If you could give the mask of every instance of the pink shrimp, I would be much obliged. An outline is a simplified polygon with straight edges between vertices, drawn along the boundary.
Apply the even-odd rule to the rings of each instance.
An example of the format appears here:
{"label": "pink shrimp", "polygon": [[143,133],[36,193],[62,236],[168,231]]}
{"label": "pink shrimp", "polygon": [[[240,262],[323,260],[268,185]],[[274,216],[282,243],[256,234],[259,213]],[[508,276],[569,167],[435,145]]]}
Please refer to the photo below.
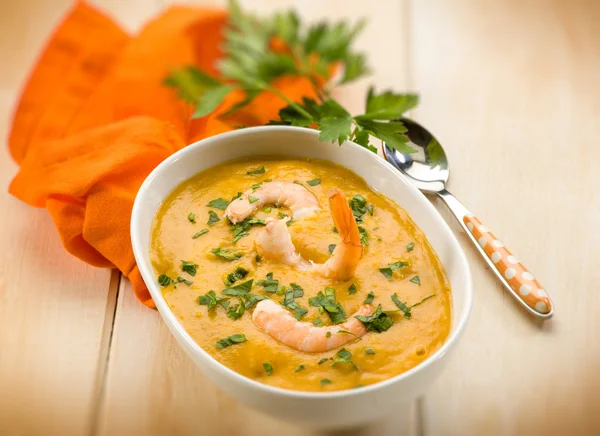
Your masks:
{"label": "pink shrimp", "polygon": [[252,319],[255,324],[276,340],[294,349],[305,352],[326,352],[340,347],[366,334],[367,330],[362,323],[354,316],[361,315],[366,316],[372,312],[370,305],[364,305],[345,322],[337,325],[318,327],[308,322],[297,321],[288,310],[271,300],[262,300],[256,306],[252,315]]}
{"label": "pink shrimp", "polygon": [[295,183],[274,181],[264,183],[255,190],[250,189],[243,193],[242,196],[231,202],[225,211],[225,216],[227,216],[231,222],[235,224],[244,220],[258,209],[271,204],[278,204],[287,207],[291,210],[293,219],[298,219],[312,215],[320,209],[319,203],[317,198],[313,193],[303,186]]}
{"label": "pink shrimp", "polygon": [[360,241],[360,233],[351,209],[343,194],[338,189],[329,199],[332,217],[341,240],[336,246],[330,258],[324,264],[315,264],[302,258],[296,251],[285,220],[267,220],[267,225],[257,236],[255,241],[257,250],[262,257],[280,262],[297,268],[301,270],[312,270],[326,277],[343,281],[348,280],[353,277],[363,253],[363,248]]}

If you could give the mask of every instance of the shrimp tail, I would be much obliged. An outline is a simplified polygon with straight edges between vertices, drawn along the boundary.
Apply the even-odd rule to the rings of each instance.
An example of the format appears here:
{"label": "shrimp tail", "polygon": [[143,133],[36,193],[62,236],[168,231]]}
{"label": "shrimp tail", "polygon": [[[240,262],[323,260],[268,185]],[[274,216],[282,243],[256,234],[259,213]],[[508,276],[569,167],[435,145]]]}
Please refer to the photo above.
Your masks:
{"label": "shrimp tail", "polygon": [[346,199],[340,190],[336,190],[334,194],[329,197],[331,212],[335,227],[337,229],[343,244],[351,245],[356,247],[360,247],[360,257],[362,257],[362,247],[360,239],[360,233],[352,211]]}

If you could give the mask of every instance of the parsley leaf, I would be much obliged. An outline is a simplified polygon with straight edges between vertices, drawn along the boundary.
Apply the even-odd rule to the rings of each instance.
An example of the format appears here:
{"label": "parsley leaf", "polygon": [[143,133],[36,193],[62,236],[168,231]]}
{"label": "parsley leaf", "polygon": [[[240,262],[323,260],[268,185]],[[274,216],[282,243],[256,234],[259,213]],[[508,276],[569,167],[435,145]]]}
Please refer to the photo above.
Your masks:
{"label": "parsley leaf", "polygon": [[328,358],[323,358],[319,360],[318,365],[320,365],[326,362],[327,362]]}
{"label": "parsley leaf", "polygon": [[357,370],[359,370],[359,367],[351,360],[352,354],[352,353],[344,348],[343,348],[336,353],[337,359],[335,359],[332,365],[333,367],[337,364],[344,363],[349,363]]}
{"label": "parsley leaf", "polygon": [[375,295],[371,290],[368,295],[366,299],[364,300],[363,304],[371,304],[373,301],[375,297]]}
{"label": "parsley leaf", "polygon": [[231,251],[227,249],[224,249],[219,247],[212,250],[211,249],[211,253],[226,260],[231,261],[237,260],[241,258],[242,257],[242,253],[236,253]]}
{"label": "parsley leaf", "polygon": [[321,380],[320,381],[321,386],[324,386],[332,383],[332,381],[326,378]]}
{"label": "parsley leaf", "polygon": [[249,175],[254,175],[261,174],[265,173],[265,169],[263,165],[261,168],[247,172],[246,174]]}
{"label": "parsley leaf", "polygon": [[295,298],[301,298],[304,294],[303,289],[298,285],[292,282],[289,289],[285,291],[284,299],[281,303],[283,306],[293,311],[295,318],[299,321],[302,317],[308,313],[308,310],[301,307],[295,300]]}
{"label": "parsley leaf", "polygon": [[415,245],[414,242],[410,242],[406,247],[407,252],[411,252],[414,248]]}
{"label": "parsley leaf", "polygon": [[361,244],[367,246],[369,245],[368,236],[368,232],[364,227],[360,226],[358,226],[358,229],[360,234],[360,238]]}
{"label": "parsley leaf", "polygon": [[224,282],[226,286],[230,286],[237,281],[242,279],[246,277],[249,273],[249,271],[244,268],[240,266],[238,266],[233,272],[228,274],[225,279]]}
{"label": "parsley leaf", "polygon": [[348,293],[351,295],[356,293],[357,291],[356,285],[355,284],[351,284],[351,285],[348,289]]}
{"label": "parsley leaf", "polygon": [[229,305],[229,301],[228,303],[229,298],[222,298],[216,295],[215,291],[211,290],[207,294],[198,297],[198,304],[202,305],[206,305],[208,311],[212,310],[217,304],[222,306],[226,310]]}
{"label": "parsley leaf", "polygon": [[407,130],[403,123],[399,121],[393,121],[383,122],[367,120],[357,120],[356,122],[366,131],[372,135],[380,139],[393,149],[400,151],[402,153],[414,153],[415,151],[412,147],[407,144],[408,139],[404,134]]}
{"label": "parsley leaf", "polygon": [[256,281],[257,285],[263,286],[263,288],[265,292],[274,293],[278,292],[281,288],[278,281],[273,279],[273,275],[272,273],[268,273],[265,280]]}
{"label": "parsley leaf", "polygon": [[403,312],[406,319],[410,319],[411,315],[411,308],[401,301],[399,299],[396,293],[394,293],[391,298],[392,300],[399,309]]}
{"label": "parsley leaf", "polygon": [[203,229],[195,233],[192,237],[192,239],[196,239],[200,236],[209,232],[209,230],[207,229]]}
{"label": "parsley leaf", "polygon": [[308,185],[312,186],[316,186],[320,184],[321,183],[321,179],[319,178],[311,180],[310,180],[306,182]]}
{"label": "parsley leaf", "polygon": [[259,199],[258,197],[252,196],[250,195],[248,198],[249,203],[251,204],[258,201]]}
{"label": "parsley leaf", "polygon": [[208,225],[213,226],[220,220],[218,216],[214,211],[210,210],[209,212],[208,210],[209,218],[209,219],[207,223]]}
{"label": "parsley leaf", "polygon": [[329,99],[322,103],[319,109],[321,117],[319,123],[320,134],[319,137],[320,141],[333,143],[337,142],[340,144],[347,140],[350,134],[352,126],[352,116],[341,106],[336,101]]}
{"label": "parsley leaf", "polygon": [[409,280],[411,282],[416,284],[420,286],[421,282],[420,284],[420,279],[418,275],[415,275],[414,277]]}
{"label": "parsley leaf", "polygon": [[335,251],[336,245],[337,244],[331,244],[328,246],[328,250],[330,254],[333,254],[334,249]]}
{"label": "parsley leaf", "polygon": [[324,323],[318,316],[314,321],[313,319],[313,324],[318,327],[323,326],[324,324]]}
{"label": "parsley leaf", "polygon": [[205,91],[214,87],[219,86],[220,82],[211,76],[194,66],[189,66],[173,72],[163,81],[163,84],[177,90],[178,97],[192,104],[196,104]]}
{"label": "parsley leaf", "polygon": [[418,302],[412,305],[411,304],[411,308],[413,308],[422,304],[429,299],[435,297],[436,295],[435,293],[424,298]]}
{"label": "parsley leaf", "polygon": [[357,194],[349,201],[349,205],[352,210],[354,216],[357,223],[362,222],[362,217],[367,211],[367,201],[361,194]]}
{"label": "parsley leaf", "polygon": [[325,288],[325,294],[320,290],[316,297],[309,298],[309,305],[313,307],[318,307],[328,314],[333,324],[339,324],[346,321],[346,317],[345,312],[341,304],[336,301],[334,288]]}
{"label": "parsley leaf", "polygon": [[253,283],[253,279],[251,279],[247,281],[233,287],[222,290],[221,292],[223,295],[234,296],[238,296],[242,295],[247,294],[249,293],[252,287]]}
{"label": "parsley leaf", "polygon": [[208,207],[212,207],[221,210],[226,210],[227,206],[230,205],[228,201],[222,198],[218,198],[214,200],[211,200],[207,205]]}
{"label": "parsley leaf", "polygon": [[169,276],[165,274],[162,274],[158,276],[158,282],[160,286],[165,287],[170,285],[175,282]]}
{"label": "parsley leaf", "polygon": [[191,223],[195,224],[196,222],[195,218],[195,214],[192,212],[188,215],[188,219]]}
{"label": "parsley leaf", "polygon": [[245,309],[249,309],[251,308],[259,302],[266,299],[269,299],[269,297],[262,295],[247,293],[249,294],[244,294],[239,297],[244,301],[244,303]]}
{"label": "parsley leaf", "polygon": [[197,271],[198,264],[194,264],[194,263],[183,260],[181,260],[182,264],[181,267],[182,271],[183,271],[191,275],[191,276],[195,276]]}
{"label": "parsley leaf", "polygon": [[379,268],[379,270],[387,279],[391,281],[393,277],[393,272],[404,267],[409,265],[409,263],[404,261],[398,261],[387,265],[387,267]]}
{"label": "parsley leaf", "polygon": [[365,316],[355,316],[355,318],[362,322],[367,329],[367,330],[381,333],[382,332],[387,330],[393,325],[393,321],[386,313],[382,311],[380,304],[377,308],[371,315]]}
{"label": "parsley leaf", "polygon": [[273,371],[273,367],[270,363],[266,362],[264,363],[263,364],[263,368],[264,368],[267,375],[268,376],[272,375]]}
{"label": "parsley leaf", "polygon": [[193,282],[190,281],[183,278],[179,276],[178,276],[176,280],[175,279],[175,284],[182,283],[182,282],[188,286],[192,285]]}
{"label": "parsley leaf", "polygon": [[416,94],[398,94],[391,91],[385,91],[376,95],[374,88],[370,87],[367,97],[366,113],[355,118],[359,120],[394,120],[400,118],[403,113],[417,106],[419,98]]}
{"label": "parsley leaf", "polygon": [[216,343],[217,348],[222,349],[230,346],[236,344],[242,343],[247,341],[247,339],[244,334],[235,334],[228,337],[221,339],[218,341]]}
{"label": "parsley leaf", "polygon": [[265,226],[266,222],[260,219],[252,217],[253,218],[247,218],[239,223],[231,226],[230,230],[233,232],[234,236],[233,242],[234,244],[241,238],[249,235],[248,230],[254,225],[258,225]]}
{"label": "parsley leaf", "polygon": [[302,364],[298,366],[298,368],[293,372],[299,372],[307,368],[306,367],[304,364]]}
{"label": "parsley leaf", "polygon": [[230,305],[227,312],[227,316],[234,321],[242,317],[245,311],[245,307],[241,299],[239,299],[240,303],[234,305]]}
{"label": "parsley leaf", "polygon": [[373,349],[369,348],[368,348],[364,350],[364,353],[368,355],[375,355],[376,353]]}

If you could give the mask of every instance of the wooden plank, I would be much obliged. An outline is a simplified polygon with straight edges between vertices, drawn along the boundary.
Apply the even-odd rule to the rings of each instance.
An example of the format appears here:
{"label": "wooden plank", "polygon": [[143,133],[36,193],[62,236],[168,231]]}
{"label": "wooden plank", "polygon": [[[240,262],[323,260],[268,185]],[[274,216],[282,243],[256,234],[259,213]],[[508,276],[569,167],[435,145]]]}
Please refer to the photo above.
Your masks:
{"label": "wooden plank", "polygon": [[[176,343],[157,313],[142,306],[134,297],[129,282],[125,281],[121,285],[105,390],[97,430],[98,435],[127,434],[162,435],[167,434],[189,435],[193,434],[246,435],[299,435],[320,434],[267,417],[239,404],[216,388],[193,364]],[[382,86],[392,86],[400,90],[406,83],[404,27],[398,24],[403,18],[404,2],[386,2],[384,7],[374,8],[364,2],[354,1],[344,2],[343,9],[334,1],[271,1],[245,1],[244,5],[264,14],[293,5],[305,19],[358,18],[365,15],[371,22],[358,42],[361,49],[369,51],[369,58],[374,70],[373,77],[338,93],[343,102],[355,110],[361,110],[367,83],[375,82]],[[415,434],[417,430],[417,415],[414,407],[409,410],[402,410],[395,416],[377,425],[344,433],[360,435],[381,435]],[[391,49],[380,44],[382,32],[397,44]],[[220,2],[202,2],[209,5]]]}
{"label": "wooden plank", "polygon": [[451,189],[525,262],[555,300],[556,314],[553,320],[544,324],[531,321],[486,269],[464,234],[460,237],[471,262],[476,294],[471,324],[447,371],[425,401],[425,433],[431,435],[485,434],[490,435],[526,434],[531,435],[599,434],[600,380],[595,371],[600,357],[600,346],[595,333],[600,326],[595,310],[600,301],[598,292],[600,245],[598,194],[600,162],[598,111],[599,92],[597,82],[600,65],[600,3],[593,1],[511,1],[499,2],[472,0],[445,2],[428,0],[412,2],[411,48],[413,63],[411,82],[422,94],[422,102],[415,117],[435,133],[448,152],[452,168]]}

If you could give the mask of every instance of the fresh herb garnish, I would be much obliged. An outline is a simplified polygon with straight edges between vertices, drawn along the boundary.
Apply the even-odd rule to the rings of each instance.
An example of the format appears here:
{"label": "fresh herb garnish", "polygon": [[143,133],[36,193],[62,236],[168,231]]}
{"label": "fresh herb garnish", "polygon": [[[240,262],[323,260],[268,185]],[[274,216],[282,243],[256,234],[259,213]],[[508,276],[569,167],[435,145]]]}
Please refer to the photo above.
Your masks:
{"label": "fresh herb garnish", "polygon": [[411,309],[422,304],[429,299],[435,297],[436,295],[435,293],[424,298],[418,302],[412,305],[411,304]]}
{"label": "fresh herb garnish", "polygon": [[370,203],[367,207],[367,211],[369,212],[370,216],[373,216],[374,212],[374,206],[371,204]]}
{"label": "fresh herb garnish", "polygon": [[178,276],[176,280],[175,279],[175,284],[182,283],[186,284],[188,286],[192,285],[193,282],[190,281],[185,279],[182,277]]}
{"label": "fresh herb garnish", "polygon": [[358,226],[358,228],[360,235],[360,240],[361,244],[367,246],[369,245],[368,236],[368,232],[364,227],[360,226]]}
{"label": "fresh herb garnish", "polygon": [[188,219],[191,223],[195,224],[196,222],[195,218],[195,214],[192,212],[188,215]]}
{"label": "fresh herb garnish", "polygon": [[411,315],[411,308],[401,301],[399,299],[396,293],[394,293],[391,298],[395,305],[403,312],[406,319],[410,319]]}
{"label": "fresh herb garnish", "polygon": [[362,216],[368,211],[366,206],[367,202],[365,198],[361,194],[356,194],[349,202],[351,208],[356,221],[358,223],[362,222]]}
{"label": "fresh herb garnish", "polygon": [[364,353],[368,355],[374,355],[376,354],[374,350],[370,348],[368,348],[364,350]]}
{"label": "fresh herb garnish", "polygon": [[328,247],[329,253],[332,254],[336,247],[336,244],[330,244]]}
{"label": "fresh herb garnish", "polygon": [[313,319],[313,324],[318,327],[323,326],[324,324],[324,323],[318,316],[314,321]]}
{"label": "fresh herb garnish", "polygon": [[243,256],[242,253],[231,252],[233,251],[226,249],[224,249],[219,247],[212,250],[211,249],[211,253],[226,260],[231,261],[237,260],[241,258]]}
{"label": "fresh herb garnish", "polygon": [[311,186],[315,186],[320,184],[321,183],[321,179],[319,178],[311,180],[305,182]]}
{"label": "fresh herb garnish", "polygon": [[415,275],[414,277],[409,280],[411,282],[416,284],[420,286],[421,282],[420,284],[420,279],[418,275]]}
{"label": "fresh herb garnish", "polygon": [[390,264],[389,263],[387,267],[379,268],[379,270],[387,279],[391,281],[393,277],[393,272],[404,267],[409,265],[409,263],[404,261],[399,261]]}
{"label": "fresh herb garnish", "polygon": [[326,333],[326,338],[330,338],[331,337],[331,333],[332,332],[328,331]]}
{"label": "fresh herb garnish", "polygon": [[165,274],[162,274],[158,276],[158,282],[160,286],[165,287],[170,285],[174,283],[174,280],[169,277],[169,276]]}
{"label": "fresh herb garnish", "polygon": [[265,292],[274,293],[275,293],[281,290],[282,288],[279,284],[278,280],[274,280],[273,277],[273,273],[268,273],[265,280],[261,280],[256,282],[257,285],[263,286]]}
{"label": "fresh herb garnish", "polygon": [[192,239],[196,239],[200,236],[209,232],[209,230],[207,229],[203,229],[195,233],[192,237]]}
{"label": "fresh herb garnish", "polygon": [[407,252],[411,252],[414,248],[415,245],[414,242],[410,242],[410,243],[406,245],[406,248]]}
{"label": "fresh herb garnish", "polygon": [[371,290],[368,295],[366,299],[365,299],[363,304],[371,304],[373,301],[375,297],[375,295]]}
{"label": "fresh herb garnish", "polygon": [[198,304],[202,305],[206,305],[208,311],[212,310],[217,304],[222,306],[226,310],[229,305],[229,298],[222,298],[216,295],[215,291],[211,290],[207,294],[198,297]]}
{"label": "fresh herb garnish", "polygon": [[345,363],[349,363],[357,370],[359,370],[359,367],[351,360],[352,354],[352,353],[344,348],[343,348],[336,353],[337,359],[335,359],[332,365],[333,367],[337,364]]}
{"label": "fresh herb garnish", "polygon": [[306,367],[304,364],[299,365],[298,367],[295,371],[295,372],[299,372],[307,368]]}
{"label": "fresh herb garnish", "polygon": [[241,197],[243,194],[242,192],[238,192],[234,197],[233,196],[231,202],[232,202],[237,199]]}
{"label": "fresh herb garnish", "polygon": [[250,293],[253,283],[253,278],[247,281],[235,286],[223,290],[220,292],[224,295],[233,296],[238,296]]}
{"label": "fresh herb garnish", "polygon": [[258,225],[265,226],[266,222],[263,220],[254,217],[252,218],[247,218],[239,223],[232,225],[230,229],[234,235],[233,243],[235,244],[237,241],[243,237],[248,236],[248,230],[254,225]]}
{"label": "fresh herb garnish", "polygon": [[244,301],[245,309],[249,309],[259,302],[266,299],[269,299],[269,297],[262,295],[248,293],[248,294],[241,295],[239,298],[240,298]]}
{"label": "fresh herb garnish", "polygon": [[245,311],[245,307],[241,299],[239,299],[239,304],[231,305],[229,307],[227,312],[227,316],[234,321],[242,317]]}
{"label": "fresh herb garnish", "polygon": [[208,210],[209,218],[209,219],[207,223],[208,225],[213,226],[220,220],[218,216],[214,211],[210,210],[209,212]]}
{"label": "fresh herb garnish", "polygon": [[268,376],[272,375],[273,371],[273,367],[270,363],[266,362],[264,363],[263,364],[263,368],[264,368],[267,375]]}
{"label": "fresh herb garnish", "polygon": [[260,199],[258,197],[252,196],[250,195],[248,198],[249,203],[251,204],[256,202]]}
{"label": "fresh herb garnish", "polygon": [[332,383],[332,381],[326,378],[320,381],[321,386],[324,386]]}
{"label": "fresh herb garnish", "polygon": [[182,264],[181,267],[182,271],[183,271],[191,275],[191,276],[195,276],[197,271],[198,264],[194,264],[194,263],[183,260],[181,260]]}
{"label": "fresh herb garnish", "polygon": [[263,165],[261,168],[247,172],[247,175],[254,175],[261,174],[265,173],[265,169]]}
{"label": "fresh herb garnish", "polygon": [[249,273],[249,271],[244,268],[240,266],[238,266],[233,272],[228,274],[225,279],[224,282],[226,286],[230,286],[237,281],[242,279],[246,277]]}
{"label": "fresh herb garnish", "polygon": [[263,207],[263,212],[266,213],[270,213],[272,210],[272,208],[270,207],[265,207],[264,209]]}
{"label": "fresh herb garnish", "polygon": [[327,358],[323,358],[319,360],[318,365],[320,365],[326,362],[328,362],[326,361],[330,359]]}
{"label": "fresh herb garnish", "polygon": [[355,334],[354,333],[347,330],[343,330],[341,329],[337,331],[337,334],[349,334],[356,337],[357,339],[361,340],[361,337]]}
{"label": "fresh herb garnish", "polygon": [[355,316],[355,318],[362,322],[367,329],[367,330],[377,332],[382,332],[387,330],[393,325],[393,321],[386,313],[382,311],[381,306],[382,305],[378,305],[376,311],[370,315],[366,316]]}
{"label": "fresh herb garnish", "polygon": [[302,317],[308,313],[308,310],[301,307],[295,300],[295,298],[301,298],[304,294],[303,289],[298,285],[292,282],[289,289],[285,291],[284,299],[281,303],[283,306],[293,311],[295,318],[299,321]]}
{"label": "fresh herb garnish", "polygon": [[281,212],[278,212],[278,218],[282,219],[287,217],[289,216]]}
{"label": "fresh herb garnish", "polygon": [[320,290],[316,297],[309,298],[309,305],[318,308],[328,314],[333,324],[339,324],[346,321],[345,312],[341,304],[336,301],[335,290],[332,288],[327,287],[325,290],[325,294]]}
{"label": "fresh herb garnish", "polygon": [[[260,188],[262,186],[262,182],[258,182],[260,183],[254,184],[250,187],[253,189],[253,192]],[[250,203],[253,203],[253,201],[250,201]],[[256,199],[255,201],[257,201]]]}
{"label": "fresh herb garnish", "polygon": [[355,284],[351,284],[351,285],[348,289],[348,293],[351,295],[356,293],[357,291],[356,285]]}
{"label": "fresh herb garnish", "polygon": [[230,346],[236,344],[242,343],[247,341],[247,339],[244,334],[235,334],[228,337],[222,339],[216,342],[216,346],[220,349],[222,349]]}
{"label": "fresh herb garnish", "polygon": [[211,200],[207,205],[208,207],[212,207],[221,210],[226,210],[227,206],[230,205],[228,201],[222,198],[217,198],[219,199]]}

